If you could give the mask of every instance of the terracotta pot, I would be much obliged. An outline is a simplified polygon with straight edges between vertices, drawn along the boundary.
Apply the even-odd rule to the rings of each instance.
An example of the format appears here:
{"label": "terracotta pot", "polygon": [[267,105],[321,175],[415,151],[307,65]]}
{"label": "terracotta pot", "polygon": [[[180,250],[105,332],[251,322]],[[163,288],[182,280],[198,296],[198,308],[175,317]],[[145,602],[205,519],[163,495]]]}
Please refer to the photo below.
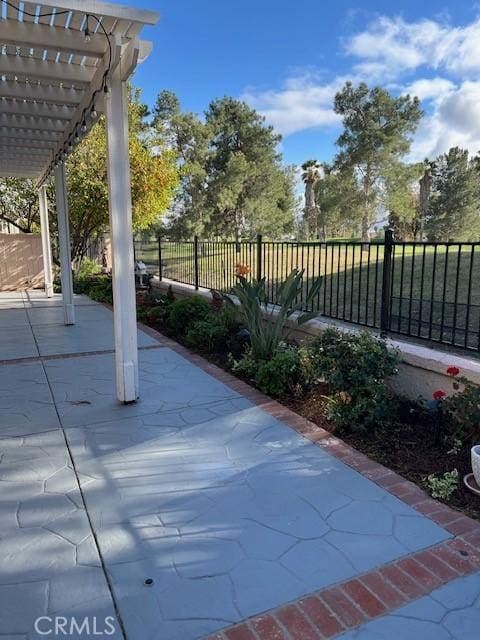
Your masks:
{"label": "terracotta pot", "polygon": [[476,483],[480,488],[480,445],[474,445],[471,450],[471,459],[472,469]]}

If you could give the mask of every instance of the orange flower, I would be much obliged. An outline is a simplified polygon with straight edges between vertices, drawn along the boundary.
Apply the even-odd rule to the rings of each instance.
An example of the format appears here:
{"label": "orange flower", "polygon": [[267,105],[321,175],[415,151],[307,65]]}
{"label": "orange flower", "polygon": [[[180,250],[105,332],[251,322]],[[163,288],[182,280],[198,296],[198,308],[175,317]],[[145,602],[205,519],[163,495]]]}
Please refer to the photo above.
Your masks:
{"label": "orange flower", "polygon": [[235,275],[238,277],[243,277],[247,276],[250,272],[250,268],[248,265],[244,265],[240,263],[237,263],[235,269]]}

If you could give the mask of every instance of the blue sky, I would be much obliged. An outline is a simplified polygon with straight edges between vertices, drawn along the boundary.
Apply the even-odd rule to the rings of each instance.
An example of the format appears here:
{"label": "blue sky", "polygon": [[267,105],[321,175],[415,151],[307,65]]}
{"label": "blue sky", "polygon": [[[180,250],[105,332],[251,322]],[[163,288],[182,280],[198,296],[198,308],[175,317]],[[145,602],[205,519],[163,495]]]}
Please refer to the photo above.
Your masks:
{"label": "blue sky", "polygon": [[333,95],[347,78],[382,85],[397,93],[412,90],[421,97],[426,116],[415,138],[411,160],[445,151],[452,143],[467,146],[474,152],[480,147],[480,4],[463,0],[453,0],[447,4],[431,0],[403,0],[399,2],[364,0],[175,0],[131,0],[125,4],[158,10],[162,17],[156,27],[145,29],[144,37],[154,41],[153,55],[136,72],[134,83],[142,88],[144,100],[152,106],[158,92],[165,87],[178,93],[184,109],[202,112],[212,98],[227,95],[244,98],[263,113],[284,136],[282,146],[285,162],[298,164],[311,157],[329,161],[335,152],[334,142],[340,128],[331,108]]}

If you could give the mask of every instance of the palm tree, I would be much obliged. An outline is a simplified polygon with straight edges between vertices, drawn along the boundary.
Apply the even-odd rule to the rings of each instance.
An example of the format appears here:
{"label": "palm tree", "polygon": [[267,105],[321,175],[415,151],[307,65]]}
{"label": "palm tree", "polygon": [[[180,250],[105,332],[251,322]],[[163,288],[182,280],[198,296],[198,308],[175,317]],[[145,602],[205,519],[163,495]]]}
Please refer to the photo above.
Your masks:
{"label": "palm tree", "polygon": [[307,224],[308,233],[314,233],[318,236],[318,208],[315,199],[315,185],[321,177],[321,164],[316,160],[312,159],[302,163],[302,179],[305,185],[305,199],[304,218]]}

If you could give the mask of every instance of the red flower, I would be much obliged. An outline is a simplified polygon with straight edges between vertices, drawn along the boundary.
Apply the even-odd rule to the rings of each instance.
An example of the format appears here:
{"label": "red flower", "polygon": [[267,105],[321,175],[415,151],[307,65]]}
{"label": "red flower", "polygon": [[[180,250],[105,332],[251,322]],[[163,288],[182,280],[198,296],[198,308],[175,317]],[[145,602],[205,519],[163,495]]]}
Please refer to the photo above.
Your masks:
{"label": "red flower", "polygon": [[456,376],[460,373],[460,369],[459,368],[454,366],[451,366],[447,368],[446,373],[451,376]]}
{"label": "red flower", "polygon": [[442,390],[435,390],[433,394],[433,399],[438,401],[441,400],[446,397],[446,393]]}

